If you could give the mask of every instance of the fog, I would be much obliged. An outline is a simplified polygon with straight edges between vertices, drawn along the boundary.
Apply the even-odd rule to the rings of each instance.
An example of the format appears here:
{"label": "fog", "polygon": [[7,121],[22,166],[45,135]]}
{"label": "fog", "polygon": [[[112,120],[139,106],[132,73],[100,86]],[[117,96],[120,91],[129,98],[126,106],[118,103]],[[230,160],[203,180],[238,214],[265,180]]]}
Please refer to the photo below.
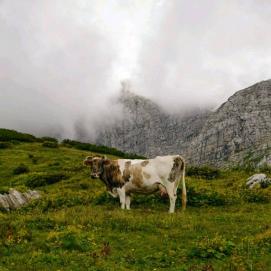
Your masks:
{"label": "fog", "polygon": [[150,98],[170,112],[175,112],[193,107],[216,107],[236,91],[262,80],[271,79],[271,3],[267,0],[187,1],[181,0],[161,1],[153,0],[139,1],[125,0],[45,0],[0,0],[0,127],[10,128],[41,135],[49,135],[74,138],[77,134],[77,128],[82,125],[92,139],[97,129],[121,118],[121,107],[115,101],[121,86],[120,81],[129,79],[133,91]]}

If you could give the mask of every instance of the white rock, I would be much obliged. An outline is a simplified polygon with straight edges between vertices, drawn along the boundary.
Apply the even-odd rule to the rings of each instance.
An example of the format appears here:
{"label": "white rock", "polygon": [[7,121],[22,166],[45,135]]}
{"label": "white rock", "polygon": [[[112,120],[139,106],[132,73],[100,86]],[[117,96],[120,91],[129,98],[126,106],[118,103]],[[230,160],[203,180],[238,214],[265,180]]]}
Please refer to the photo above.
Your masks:
{"label": "white rock", "polygon": [[247,179],[246,186],[251,189],[252,188],[256,185],[258,184],[262,185],[264,184],[268,184],[270,182],[271,184],[271,180],[266,176],[266,174],[261,173],[259,174],[255,174],[249,178]]}
{"label": "white rock", "polygon": [[31,201],[33,199],[35,199],[40,198],[40,194],[38,191],[34,191],[30,190],[24,193],[22,193],[14,189],[10,189],[8,194],[4,194],[2,196],[0,193],[0,208],[2,208],[8,211],[14,209],[20,208],[21,206],[25,205]]}

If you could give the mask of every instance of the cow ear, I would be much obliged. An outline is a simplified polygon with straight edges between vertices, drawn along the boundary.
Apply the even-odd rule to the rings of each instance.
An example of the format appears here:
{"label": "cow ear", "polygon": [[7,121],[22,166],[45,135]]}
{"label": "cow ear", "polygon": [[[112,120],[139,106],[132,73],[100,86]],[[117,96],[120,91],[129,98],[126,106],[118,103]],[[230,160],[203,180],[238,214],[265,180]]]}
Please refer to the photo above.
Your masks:
{"label": "cow ear", "polygon": [[89,157],[86,157],[83,163],[85,165],[92,165],[93,161],[92,159],[94,158],[91,156],[87,156]]}

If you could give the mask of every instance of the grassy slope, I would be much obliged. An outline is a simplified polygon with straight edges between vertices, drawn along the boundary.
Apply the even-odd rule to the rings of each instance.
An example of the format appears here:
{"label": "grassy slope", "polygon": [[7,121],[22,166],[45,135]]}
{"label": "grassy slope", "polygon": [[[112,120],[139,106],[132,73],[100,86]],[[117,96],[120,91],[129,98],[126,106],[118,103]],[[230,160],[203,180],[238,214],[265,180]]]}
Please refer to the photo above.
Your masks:
{"label": "grassy slope", "polygon": [[[256,190],[256,196],[242,187],[249,174],[237,171],[225,173],[220,179],[209,181],[187,177],[190,205],[185,213],[181,213],[179,208],[174,216],[167,213],[168,205],[167,200],[162,200],[157,196],[135,196],[131,211],[124,211],[119,209],[118,201],[110,198],[106,194],[103,186],[99,181],[90,179],[88,170],[82,166],[82,161],[89,152],[61,147],[57,149],[43,148],[40,143],[21,143],[8,149],[0,149],[0,190],[5,191],[9,187],[16,187],[21,190],[27,189],[25,183],[33,172],[50,173],[65,172],[68,178],[54,184],[37,188],[42,192],[43,198],[22,209],[8,213],[0,212],[0,270],[212,270],[210,266],[217,270],[271,270],[271,189]],[[21,163],[28,165],[30,173],[13,176],[13,169]]]}

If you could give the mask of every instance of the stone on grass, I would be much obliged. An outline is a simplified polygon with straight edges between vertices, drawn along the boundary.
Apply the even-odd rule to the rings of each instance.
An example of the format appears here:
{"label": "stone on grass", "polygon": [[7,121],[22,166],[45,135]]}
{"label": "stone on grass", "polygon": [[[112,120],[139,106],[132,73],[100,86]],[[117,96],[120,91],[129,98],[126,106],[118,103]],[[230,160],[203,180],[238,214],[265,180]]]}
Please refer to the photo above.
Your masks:
{"label": "stone on grass", "polygon": [[14,189],[10,189],[8,194],[0,194],[0,209],[3,209],[7,211],[13,210],[21,207],[25,205],[31,201],[33,199],[34,199],[40,198],[40,193],[37,191],[28,190],[27,192],[22,193]]}
{"label": "stone on grass", "polygon": [[261,188],[265,188],[270,185],[271,185],[271,179],[269,179],[266,175],[266,174],[261,173],[259,174],[255,174],[249,178],[247,179],[246,186],[251,189],[252,188],[259,184]]}

